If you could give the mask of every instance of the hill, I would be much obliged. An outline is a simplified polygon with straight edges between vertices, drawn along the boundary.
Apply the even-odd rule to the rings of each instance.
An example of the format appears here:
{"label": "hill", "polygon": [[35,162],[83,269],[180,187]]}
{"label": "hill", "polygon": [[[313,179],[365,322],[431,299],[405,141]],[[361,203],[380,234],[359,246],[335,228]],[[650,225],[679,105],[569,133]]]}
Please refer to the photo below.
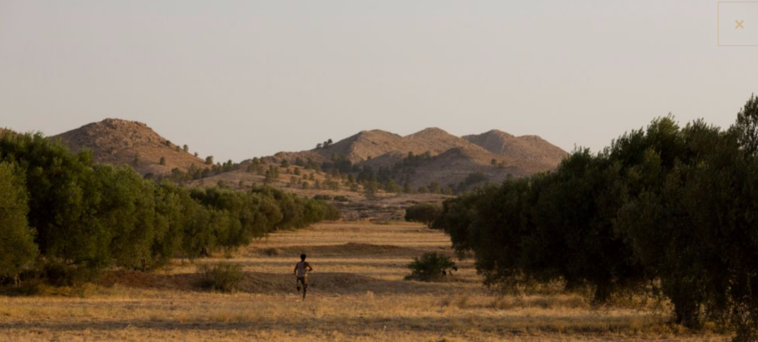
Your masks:
{"label": "hill", "polygon": [[[186,151],[181,147],[162,137],[144,123],[117,119],[106,119],[100,122],[92,123],[52,137],[59,140],[73,150],[87,149],[92,150],[94,161],[116,165],[123,164],[132,166],[142,174],[168,174],[175,168],[185,171],[192,167],[205,168],[206,166],[202,160]],[[165,165],[160,164],[161,158],[165,158]]]}
{"label": "hill", "polygon": [[529,135],[517,137],[505,132],[497,130],[493,130],[477,135],[469,135],[461,137],[493,153],[504,157],[512,164],[534,164],[533,167],[539,168],[543,167],[547,168],[554,167],[568,154],[565,151],[555,146],[538,136],[533,135]]}
{"label": "hill", "polygon": [[[272,157],[276,160],[286,160],[291,163],[298,161],[309,161],[319,164],[328,163],[336,158],[343,158],[359,168],[369,166],[376,170],[383,168],[394,170],[392,177],[401,182],[409,182],[416,186],[421,186],[436,183],[442,186],[455,185],[465,180],[472,173],[483,173],[490,181],[499,181],[510,175],[521,177],[555,168],[568,153],[537,136],[526,136],[516,137],[505,132],[494,130],[481,134],[458,137],[438,128],[427,128],[418,132],[405,136],[379,130],[364,131],[332,144],[324,144],[312,150],[297,152],[281,152]],[[416,159],[410,160],[414,155]]]}

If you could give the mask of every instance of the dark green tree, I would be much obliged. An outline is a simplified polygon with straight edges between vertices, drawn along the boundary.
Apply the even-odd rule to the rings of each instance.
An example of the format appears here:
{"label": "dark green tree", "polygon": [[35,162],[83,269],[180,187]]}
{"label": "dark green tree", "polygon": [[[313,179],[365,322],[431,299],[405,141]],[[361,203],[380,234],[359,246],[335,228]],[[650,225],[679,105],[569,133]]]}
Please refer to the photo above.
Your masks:
{"label": "dark green tree", "polygon": [[37,247],[34,243],[34,230],[28,226],[27,216],[28,210],[28,200],[22,172],[14,163],[0,162],[0,211],[0,251],[0,280],[4,278],[11,278],[18,284],[18,275],[23,271],[30,268],[38,252]]}
{"label": "dark green tree", "polygon": [[427,225],[428,227],[432,227],[432,223],[442,214],[442,205],[435,203],[422,203],[420,204],[416,204],[406,208],[405,220],[411,222],[419,222]]}

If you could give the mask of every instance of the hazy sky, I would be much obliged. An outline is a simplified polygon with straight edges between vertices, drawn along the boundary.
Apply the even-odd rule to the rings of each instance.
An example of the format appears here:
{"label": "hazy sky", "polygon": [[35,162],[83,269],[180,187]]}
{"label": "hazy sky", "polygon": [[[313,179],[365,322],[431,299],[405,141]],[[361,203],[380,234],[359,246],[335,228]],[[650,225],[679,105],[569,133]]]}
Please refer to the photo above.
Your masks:
{"label": "hazy sky", "polygon": [[643,126],[653,118],[672,112],[682,123],[698,117],[723,127],[729,125],[750,94],[758,91],[758,47],[717,47],[717,0],[583,1],[447,1],[441,0],[319,1],[155,1],[0,1],[0,124],[20,131],[39,130],[51,136],[108,117],[142,121],[176,144],[189,144],[191,151],[237,161],[278,151],[308,149],[329,138],[338,140],[365,129],[382,129],[405,135],[433,125],[457,135],[479,133],[495,128],[518,135],[536,134],[569,151],[576,145],[599,149],[626,130]]}

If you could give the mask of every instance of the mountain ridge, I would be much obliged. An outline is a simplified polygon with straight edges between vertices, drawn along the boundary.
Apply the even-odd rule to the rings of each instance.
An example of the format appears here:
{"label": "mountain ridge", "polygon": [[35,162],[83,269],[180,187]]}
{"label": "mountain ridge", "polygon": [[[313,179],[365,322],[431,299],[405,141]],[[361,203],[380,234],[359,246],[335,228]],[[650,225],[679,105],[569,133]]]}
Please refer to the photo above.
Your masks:
{"label": "mountain ridge", "polygon": [[475,134],[458,137],[436,127],[428,127],[417,132],[402,136],[389,132],[378,130],[365,130],[332,144],[322,145],[314,149],[297,152],[279,152],[272,157],[293,162],[299,160],[320,163],[328,162],[336,156],[342,157],[359,166],[367,165],[376,168],[391,168],[411,156],[428,155],[429,159],[406,177],[409,182],[417,185],[432,182],[443,184],[458,183],[471,173],[482,173],[494,181],[499,181],[510,175],[520,177],[554,169],[568,153],[538,136],[534,135],[515,136],[506,132],[494,129],[481,134]]}
{"label": "mountain ridge", "polygon": [[[474,173],[482,174],[492,182],[500,181],[509,176],[521,177],[554,169],[568,153],[537,135],[515,136],[509,133],[495,129],[479,134],[456,136],[436,127],[428,127],[405,136],[382,130],[364,130],[335,142],[329,140],[310,150],[277,153],[271,156],[261,158],[278,162],[285,160],[291,163],[305,163],[323,166],[338,160],[349,161],[350,168],[341,171],[356,173],[368,167],[375,170],[390,170],[397,183],[409,183],[416,186],[425,186],[434,183],[445,186],[458,184]],[[96,162],[133,166],[140,174],[169,175],[175,169],[182,170],[210,168],[204,161],[160,135],[144,123],[118,119],[108,118],[50,137],[60,141],[73,150],[90,149]],[[240,164],[250,163],[248,159]]]}

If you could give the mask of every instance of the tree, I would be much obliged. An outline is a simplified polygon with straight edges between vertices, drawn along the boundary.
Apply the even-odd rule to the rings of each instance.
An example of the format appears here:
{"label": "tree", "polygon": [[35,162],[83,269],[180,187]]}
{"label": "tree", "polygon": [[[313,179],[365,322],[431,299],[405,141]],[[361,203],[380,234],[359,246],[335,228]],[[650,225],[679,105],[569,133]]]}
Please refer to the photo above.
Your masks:
{"label": "tree", "polygon": [[166,159],[165,157],[161,157],[159,163],[161,165],[166,165]]}
{"label": "tree", "polygon": [[139,166],[140,164],[140,158],[139,153],[135,153],[135,155],[132,164],[135,166]]}
{"label": "tree", "polygon": [[379,182],[375,179],[374,179],[364,182],[363,186],[364,188],[364,195],[368,198],[374,198],[379,189]]}
{"label": "tree", "polygon": [[403,192],[408,194],[413,193],[415,192],[412,186],[409,182],[405,182],[403,186]]}
{"label": "tree", "polygon": [[728,321],[737,328],[736,341],[754,341],[758,330],[758,302],[753,294],[758,276],[755,272],[758,262],[754,213],[758,195],[754,190],[758,184],[758,167],[751,130],[756,124],[756,99],[752,97],[738,115],[736,123],[726,132],[697,120],[686,126],[681,133],[684,151],[665,173],[662,155],[650,154],[647,169],[663,174],[661,186],[645,188],[638,196],[631,198],[619,213],[619,226],[627,233],[639,259],[651,273],[660,278],[660,289],[673,303],[677,322],[692,328],[699,328],[707,318]]}
{"label": "tree", "polygon": [[119,266],[134,269],[142,268],[148,264],[152,264],[152,245],[157,231],[161,233],[166,229],[166,222],[158,218],[155,211],[155,197],[153,183],[144,181],[133,169],[125,167],[115,167],[108,165],[98,165],[95,170],[95,186],[101,199],[97,206],[97,220],[96,224],[108,230],[110,235],[108,253],[112,262]]}
{"label": "tree", "polygon": [[743,108],[739,113],[735,125],[731,128],[734,130],[738,137],[740,145],[747,155],[755,155],[758,150],[758,97],[752,95]]}
{"label": "tree", "polygon": [[183,145],[183,150],[184,152],[188,152],[189,150],[189,146],[186,144]]}
{"label": "tree", "polygon": [[280,173],[279,168],[273,165],[270,165],[268,170],[266,171],[265,176],[264,182],[268,184],[275,182],[279,177]]}
{"label": "tree", "polygon": [[476,172],[468,175],[462,182],[458,184],[457,189],[458,194],[464,192],[488,182],[488,177],[484,174],[480,172]]}
{"label": "tree", "polygon": [[386,192],[393,193],[397,193],[401,191],[401,189],[399,185],[391,179],[390,179],[385,182],[384,189]]}
{"label": "tree", "polygon": [[0,193],[4,194],[0,198],[0,250],[4,251],[0,255],[0,279],[11,278],[18,284],[18,275],[32,263],[38,252],[37,246],[33,243],[34,230],[28,226],[27,216],[28,210],[28,199],[23,177],[17,165],[12,163],[0,162]]}
{"label": "tree", "polygon": [[205,160],[205,164],[208,165],[213,165],[214,163],[213,158],[214,160],[213,156],[207,156]]}
{"label": "tree", "polygon": [[405,220],[411,222],[420,222],[425,224],[431,228],[433,223],[442,213],[442,207],[440,204],[432,203],[420,203],[406,208]]}
{"label": "tree", "polygon": [[65,264],[68,270],[96,270],[109,265],[109,256],[110,230],[99,222],[97,208],[101,200],[96,181],[90,153],[85,151],[73,154],[57,141],[48,139],[40,134],[20,134],[0,136],[0,161],[15,161],[24,172],[25,182],[29,196],[29,225],[37,230],[35,241],[47,264]]}
{"label": "tree", "polygon": [[186,218],[182,216],[184,208],[182,198],[183,191],[186,195],[186,190],[180,190],[177,186],[169,182],[165,181],[156,186],[154,191],[155,199],[155,204],[156,222],[154,226],[154,238],[150,246],[152,258],[152,263],[144,265],[147,268],[159,267],[167,264],[180,252],[184,226]]}

